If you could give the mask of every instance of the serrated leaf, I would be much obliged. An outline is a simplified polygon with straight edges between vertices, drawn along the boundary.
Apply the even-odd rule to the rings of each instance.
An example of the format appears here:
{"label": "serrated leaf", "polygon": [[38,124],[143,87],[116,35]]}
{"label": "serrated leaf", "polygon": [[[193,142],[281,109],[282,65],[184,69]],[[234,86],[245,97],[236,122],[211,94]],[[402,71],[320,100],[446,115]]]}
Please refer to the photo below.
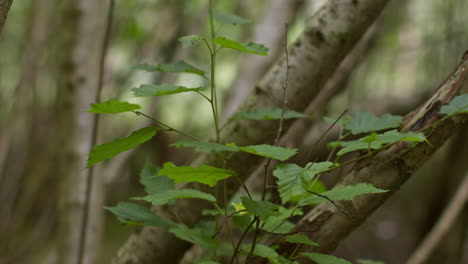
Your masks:
{"label": "serrated leaf", "polygon": [[105,207],[105,209],[110,211],[117,216],[119,221],[125,224],[134,225],[160,226],[165,227],[169,227],[177,225],[169,220],[156,215],[147,208],[136,204],[124,202],[120,202],[117,206],[111,207]]}
{"label": "serrated leaf", "polygon": [[182,147],[190,147],[195,148],[195,151],[200,152],[204,152],[213,153],[225,151],[236,152],[240,150],[238,146],[232,145],[224,145],[211,142],[188,141],[185,140],[181,141],[179,141],[171,145],[179,148]]}
{"label": "serrated leaf", "polygon": [[97,163],[113,157],[122,152],[127,151],[151,139],[157,132],[160,129],[156,127],[146,127],[133,132],[132,134],[127,137],[122,138],[100,145],[93,147],[88,159],[87,164],[87,169]]}
{"label": "serrated leaf", "polygon": [[252,23],[251,20],[244,18],[234,14],[216,11],[213,14],[213,18],[218,22],[224,24],[229,24],[236,25],[247,24]]}
{"label": "serrated leaf", "polygon": [[153,72],[157,71],[162,72],[186,73],[196,74],[197,75],[204,76],[205,72],[182,60],[173,63],[165,64],[151,65],[145,64],[136,66],[135,69],[140,70],[144,70],[149,72]]}
{"label": "serrated leaf", "polygon": [[365,112],[356,112],[348,122],[346,122],[344,127],[349,130],[355,135],[357,134],[366,133],[374,131],[378,131],[391,128],[396,128],[401,124],[402,120],[402,116],[396,116],[388,114],[383,115],[380,117],[376,117],[373,113]]}
{"label": "serrated leaf", "polygon": [[320,173],[329,169],[334,164],[331,162],[323,162],[319,163],[309,163],[303,168],[295,164],[281,164],[273,171],[273,175],[278,179],[278,190],[283,203],[286,203],[296,197],[300,197],[307,193],[307,189],[316,175]]}
{"label": "serrated leaf", "polygon": [[[266,245],[256,243],[258,244],[255,245],[254,254],[256,256],[257,256],[269,259],[271,261],[276,258],[279,257],[279,254],[272,248]],[[252,244],[242,244],[242,245],[241,249],[245,252],[249,253],[252,247]]]}
{"label": "serrated leaf", "polygon": [[[359,183],[361,184],[352,185],[340,186],[326,192],[320,194],[323,196],[326,196],[328,199],[336,201],[339,200],[350,200],[357,196],[365,194],[373,194],[386,192],[389,190],[384,190],[377,188],[370,184]],[[299,205],[303,206],[313,204],[317,204],[321,202],[329,201],[326,198],[315,195],[306,198],[300,201]]]}
{"label": "serrated leaf", "polygon": [[150,97],[167,95],[180,93],[187,92],[198,91],[202,91],[206,89],[205,87],[187,88],[189,87],[182,86],[178,86],[170,84],[155,85],[149,84],[143,84],[136,88],[132,88],[131,90],[133,91],[133,95],[137,97]]}
{"label": "serrated leaf", "polygon": [[312,246],[320,246],[315,242],[311,241],[307,236],[300,234],[292,234],[294,235],[289,235],[285,237],[285,239],[287,242],[299,244],[304,244]]}
{"label": "serrated leaf", "polygon": [[223,37],[219,36],[215,38],[214,43],[226,48],[228,48],[243,52],[260,55],[267,56],[268,54],[268,48],[262,44],[259,44],[251,42],[246,43],[242,43]]}
{"label": "serrated leaf", "polygon": [[102,103],[95,104],[91,104],[91,109],[86,112],[97,113],[119,113],[126,112],[139,109],[141,108],[141,106],[137,104],[131,104],[127,102],[123,102],[112,99]]}
{"label": "serrated leaf", "polygon": [[161,205],[166,204],[170,201],[176,199],[184,198],[199,199],[208,200],[206,201],[214,202],[217,200],[213,195],[196,190],[190,189],[173,189],[175,190],[170,190],[162,192],[156,193],[143,197],[132,198],[138,200],[143,200],[151,203],[154,205]]}
{"label": "serrated leaf", "polygon": [[184,48],[195,46],[199,45],[203,40],[204,39],[202,36],[194,35],[188,35],[190,36],[185,36],[178,39],[182,44]]}
{"label": "serrated leaf", "polygon": [[318,264],[352,264],[352,263],[343,259],[335,257],[336,256],[322,254],[316,253],[302,253],[301,255],[305,256],[316,262]]}
{"label": "serrated leaf", "polygon": [[380,261],[367,260],[361,259],[357,259],[357,264],[384,264],[384,262]]}
{"label": "serrated leaf", "polygon": [[259,145],[240,147],[241,151],[261,156],[279,160],[284,161],[295,155],[297,153],[297,149],[284,148],[276,146],[261,144],[263,145]]}
{"label": "serrated leaf", "polygon": [[202,222],[191,228],[190,228],[183,224],[179,224],[175,227],[170,228],[169,231],[175,235],[179,238],[185,241],[202,246],[204,248],[215,248],[219,246],[219,242],[211,236],[215,233],[215,228],[214,224],[207,222]]}
{"label": "serrated leaf", "polygon": [[170,178],[175,180],[176,183],[195,182],[206,184],[212,187],[215,186],[218,181],[228,178],[236,174],[235,172],[230,170],[222,169],[206,165],[201,165],[200,167],[196,168],[188,166],[184,166],[176,167],[172,162],[166,162],[160,172],[161,174],[165,175]]}
{"label": "serrated leaf", "polygon": [[448,116],[456,114],[464,113],[468,113],[468,94],[465,94],[454,97],[451,102],[446,105],[442,106],[441,110],[440,112],[448,115]]}
{"label": "serrated leaf", "polygon": [[[281,114],[283,110],[281,109],[256,109],[245,112],[239,112],[232,115],[230,119],[233,120],[277,120],[281,119]],[[291,110],[286,110],[283,115],[283,119],[309,118],[310,116]]]}
{"label": "serrated leaf", "polygon": [[175,189],[175,184],[173,180],[168,178],[165,176],[159,174],[159,169],[150,162],[146,162],[145,166],[140,173],[140,183],[144,186],[146,193],[150,194],[162,192]]}
{"label": "serrated leaf", "polygon": [[247,197],[241,197],[242,202],[245,207],[247,212],[251,214],[256,215],[261,219],[259,220],[265,221],[271,216],[276,216],[280,215],[279,211],[278,210],[279,206],[270,202],[266,201],[258,201],[250,199]]}

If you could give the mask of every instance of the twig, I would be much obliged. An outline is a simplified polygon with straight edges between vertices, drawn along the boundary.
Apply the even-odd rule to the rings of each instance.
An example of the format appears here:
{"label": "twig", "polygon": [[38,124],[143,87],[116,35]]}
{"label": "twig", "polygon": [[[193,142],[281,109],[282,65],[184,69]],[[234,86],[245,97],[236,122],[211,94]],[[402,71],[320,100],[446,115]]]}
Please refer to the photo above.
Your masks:
{"label": "twig", "polygon": [[313,191],[307,190],[307,192],[315,195],[325,199],[335,206],[342,214],[349,218],[352,222],[356,224],[357,222],[354,218],[338,206],[335,201],[331,200],[330,198],[325,195],[323,195]]}
{"label": "twig", "polygon": [[430,256],[433,251],[439,244],[444,237],[453,225],[454,222],[463,209],[468,200],[468,171],[463,181],[459,188],[440,218],[437,223],[430,232],[419,247],[416,250],[408,260],[407,264],[420,264],[425,263]]}

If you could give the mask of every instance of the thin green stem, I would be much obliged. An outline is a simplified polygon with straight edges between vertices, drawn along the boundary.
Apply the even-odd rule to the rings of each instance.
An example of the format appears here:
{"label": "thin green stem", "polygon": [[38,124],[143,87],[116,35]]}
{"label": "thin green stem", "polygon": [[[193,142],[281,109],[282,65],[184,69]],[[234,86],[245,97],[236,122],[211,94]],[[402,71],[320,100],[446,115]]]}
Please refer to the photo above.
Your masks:
{"label": "thin green stem", "polygon": [[210,102],[213,114],[214,121],[215,125],[216,135],[216,142],[219,143],[221,142],[220,137],[219,121],[218,108],[217,94],[216,89],[216,70],[215,72],[216,64],[216,45],[214,42],[216,33],[214,28],[213,7],[213,0],[209,0],[209,16],[210,24],[211,42],[211,46],[205,41],[208,47],[210,52],[211,72],[210,84],[211,88],[211,95]]}

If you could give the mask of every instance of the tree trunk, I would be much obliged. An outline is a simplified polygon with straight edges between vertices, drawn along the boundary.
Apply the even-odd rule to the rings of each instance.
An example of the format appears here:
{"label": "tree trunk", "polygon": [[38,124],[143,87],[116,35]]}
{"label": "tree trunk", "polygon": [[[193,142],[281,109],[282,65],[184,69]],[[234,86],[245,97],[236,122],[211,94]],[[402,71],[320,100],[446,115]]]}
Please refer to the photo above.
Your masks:
{"label": "tree trunk", "polygon": [[0,33],[1,33],[6,21],[8,12],[13,0],[0,0]]}

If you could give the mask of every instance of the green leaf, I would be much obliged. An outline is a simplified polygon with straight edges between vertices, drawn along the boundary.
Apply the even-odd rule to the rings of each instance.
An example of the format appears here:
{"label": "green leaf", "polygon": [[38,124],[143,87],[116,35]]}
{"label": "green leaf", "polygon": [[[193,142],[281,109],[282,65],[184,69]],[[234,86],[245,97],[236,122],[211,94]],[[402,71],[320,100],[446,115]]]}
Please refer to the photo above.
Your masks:
{"label": "green leaf", "polygon": [[316,253],[302,253],[301,255],[305,256],[316,262],[318,264],[352,264],[352,263],[340,258],[338,258],[334,256]]}
{"label": "green leaf", "polygon": [[196,264],[222,264],[220,262],[212,261],[203,261],[199,262],[196,262]]}
{"label": "green leaf", "polygon": [[91,104],[92,109],[91,109],[86,112],[97,113],[117,113],[126,112],[142,108],[137,104],[131,104],[127,102],[123,102],[112,99],[111,99],[107,101],[102,103],[95,104]]}
{"label": "green leaf", "polygon": [[135,69],[148,71],[149,72],[153,72],[157,71],[162,72],[186,73],[196,74],[202,76],[204,76],[205,72],[182,60],[173,63],[165,64],[151,65],[145,64],[136,66]]}
{"label": "green leaf", "polygon": [[373,113],[365,112],[356,112],[352,117],[345,125],[346,129],[351,131],[353,135],[364,133],[398,127],[402,121],[402,116],[396,116],[388,114],[383,115],[380,117],[376,117]]}
{"label": "green leaf", "polygon": [[285,234],[291,231],[295,226],[296,225],[289,221],[285,221],[291,216],[302,215],[303,213],[299,208],[293,209],[295,208],[288,209],[284,207],[280,206],[278,207],[279,215],[274,216],[270,216],[263,226],[262,229],[267,231],[272,232],[283,234]]}
{"label": "green leaf", "polygon": [[145,187],[145,191],[149,194],[157,193],[175,189],[175,184],[173,180],[168,178],[165,176],[159,174],[159,168],[156,167],[151,163],[147,161],[143,169],[140,173],[140,183]]}
{"label": "green leaf", "polygon": [[175,227],[168,230],[181,239],[191,243],[200,245],[204,248],[215,248],[219,246],[219,242],[211,236],[216,232],[214,224],[209,222],[202,222],[191,228],[190,228],[183,224],[179,224]]}
{"label": "green leaf", "polygon": [[304,244],[312,246],[320,246],[315,242],[311,241],[307,236],[300,234],[295,234],[291,235],[287,235],[285,239],[287,242],[299,244]]}
{"label": "green leaf", "polygon": [[[326,192],[320,194],[323,196],[326,196],[328,199],[336,201],[337,200],[350,200],[357,196],[365,194],[371,194],[387,192],[388,190],[379,189],[370,184],[359,183],[361,184],[352,185],[340,186]],[[315,195],[306,198],[302,200],[299,204],[302,206],[313,204],[317,204],[328,200],[326,198]]]}
{"label": "green leaf", "polygon": [[104,208],[110,211],[117,216],[119,221],[125,224],[134,225],[141,225],[156,226],[169,227],[177,225],[169,220],[156,215],[147,208],[136,204],[124,202],[120,202],[117,206],[113,207],[106,207]]}
{"label": "green leaf", "polygon": [[202,42],[204,38],[201,36],[195,35],[191,35],[189,36],[185,36],[178,39],[181,43],[182,42],[183,47],[185,48],[193,46],[197,46],[198,45]]}
{"label": "green leaf", "polygon": [[202,91],[206,89],[205,87],[188,88],[188,87],[172,85],[173,84],[154,85],[148,84],[145,84],[141,85],[137,88],[132,88],[131,90],[133,91],[133,95],[137,97],[151,97],[158,96],[167,95],[185,92],[198,91]]}
{"label": "green leaf", "polygon": [[323,162],[319,163],[309,163],[303,168],[295,164],[281,164],[273,171],[273,175],[278,179],[278,190],[283,203],[293,200],[294,198],[302,196],[307,193],[307,189],[316,175],[320,173],[329,169],[334,164],[331,162]]}
{"label": "green leaf", "polygon": [[261,156],[279,160],[284,161],[295,155],[297,153],[297,149],[283,148],[281,147],[262,144],[263,145],[259,145],[240,147],[241,151]]}
{"label": "green leaf", "polygon": [[212,187],[215,186],[218,181],[228,178],[234,175],[235,173],[234,171],[212,167],[207,165],[201,165],[200,167],[196,168],[188,166],[184,166],[176,167],[172,162],[166,162],[160,172],[161,174],[165,175],[170,178],[175,180],[176,183],[195,182],[206,184]]}
{"label": "green leaf", "polygon": [[265,221],[271,216],[277,216],[281,213],[278,212],[278,208],[279,206],[270,202],[266,201],[258,201],[250,199],[247,197],[241,197],[242,202],[245,207],[247,212],[251,214],[256,215],[261,219],[259,220]]}
{"label": "green leaf", "polygon": [[215,203],[216,199],[213,195],[196,190],[190,189],[173,189],[175,190],[170,190],[162,192],[156,193],[143,197],[137,197],[132,199],[138,200],[142,200],[147,201],[155,205],[161,205],[166,204],[170,201],[175,199],[186,198],[193,198],[206,200]]}
{"label": "green leaf", "polygon": [[[281,119],[281,114],[283,110],[281,109],[256,109],[245,112],[239,112],[232,115],[230,119],[233,120],[277,120]],[[283,115],[283,119],[309,118],[310,116],[291,110],[286,110]]]}
{"label": "green leaf", "polygon": [[252,23],[251,20],[244,18],[234,14],[216,11],[213,13],[213,17],[218,23],[227,24],[237,25],[246,24]]}
{"label": "green leaf", "polygon": [[214,43],[226,48],[228,48],[243,52],[260,55],[267,56],[268,54],[268,48],[262,44],[252,43],[253,42],[246,43],[242,43],[223,37],[219,36],[215,38]]}
{"label": "green leaf", "polygon": [[359,264],[384,264],[384,262],[380,261],[366,260],[362,259],[358,259],[357,262]]}
{"label": "green leaf", "polygon": [[140,144],[145,142],[151,139],[155,135],[159,128],[155,127],[146,127],[133,132],[132,134],[127,137],[117,139],[117,140],[93,147],[88,159],[87,164],[87,168],[88,168],[99,162],[113,157],[122,152],[127,151],[135,147]]}
{"label": "green leaf", "polygon": [[200,152],[204,152],[213,153],[225,151],[236,152],[240,150],[238,146],[232,145],[224,145],[210,142],[188,141],[182,140],[170,145],[180,148],[181,147],[190,147],[195,148],[195,151]]}
{"label": "green leaf", "polygon": [[[255,246],[253,255],[269,259],[271,262],[274,262],[274,260],[272,261],[272,259],[279,257],[279,254],[272,248],[266,245],[260,244],[257,243]],[[249,253],[252,247],[252,244],[242,244],[242,245],[241,249],[245,252]]]}
{"label": "green leaf", "polygon": [[343,117],[338,120],[337,119],[339,118],[323,117],[324,122],[331,125],[331,124],[335,124],[339,126],[343,126],[352,119],[351,118],[350,116],[346,116],[344,117]]}
{"label": "green leaf", "polygon": [[456,114],[464,113],[468,113],[468,94],[462,94],[464,95],[455,96],[449,104],[442,106],[442,107],[440,112],[448,115],[448,116]]}

